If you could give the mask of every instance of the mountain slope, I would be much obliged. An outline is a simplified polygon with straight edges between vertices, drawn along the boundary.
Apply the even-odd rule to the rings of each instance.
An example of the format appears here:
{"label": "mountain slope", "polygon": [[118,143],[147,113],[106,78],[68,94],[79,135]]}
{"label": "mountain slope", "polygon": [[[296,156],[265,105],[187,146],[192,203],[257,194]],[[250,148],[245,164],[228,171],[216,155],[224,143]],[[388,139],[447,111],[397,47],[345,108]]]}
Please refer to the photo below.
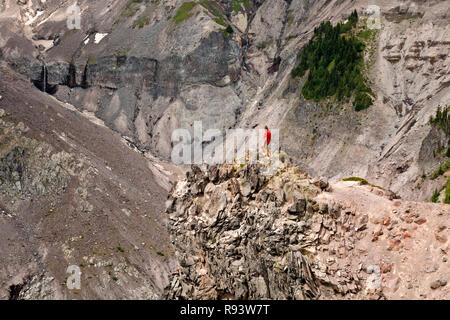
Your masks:
{"label": "mountain slope", "polygon": [[[174,129],[184,128],[193,133],[193,121],[201,121],[203,129],[260,128],[267,124],[272,130],[280,129],[280,147],[308,176],[325,176],[337,191],[331,193],[332,201],[348,201],[355,206],[358,198],[368,199],[366,205],[389,213],[396,204],[368,194],[364,187],[342,184],[342,178],[361,177],[401,197],[399,205],[414,207],[420,215],[447,214],[449,207],[408,201],[427,201],[447,184],[449,173],[433,176],[448,159],[449,138],[443,131],[428,122],[439,106],[447,106],[450,100],[449,25],[450,4],[444,0],[375,1],[380,11],[380,29],[369,30],[376,11],[369,0],[232,0],[165,0],[77,0],[81,15],[80,29],[68,30],[75,11],[67,11],[74,2],[66,0],[0,0],[0,218],[2,222],[1,245],[0,298],[159,298],[169,281],[169,275],[178,263],[168,242],[170,235],[162,211],[167,192],[186,168],[171,163]],[[363,72],[374,93],[374,105],[357,113],[351,104],[327,100],[316,102],[304,99],[301,93],[306,77],[292,78],[291,72],[298,63],[301,50],[312,38],[315,28],[325,21],[344,22],[355,9],[359,14],[358,35],[365,43]],[[74,292],[61,285],[67,277],[66,269],[70,264],[82,266],[82,284],[90,289]],[[429,231],[421,236],[419,249],[432,241],[439,218],[430,218]],[[181,289],[172,291],[172,297],[184,296],[187,292],[181,280]],[[402,290],[388,297],[418,296]],[[385,251],[379,251],[370,263],[376,264]],[[363,208],[360,214],[377,215],[372,209]],[[223,283],[213,296],[221,296]],[[338,293],[348,291],[333,284]],[[367,297],[351,289],[356,297]],[[229,293],[236,297],[244,297],[243,293]],[[279,297],[288,297],[281,289]],[[316,195],[327,198],[329,194]]]}
{"label": "mountain slope", "polygon": [[[158,185],[149,165],[149,160],[130,148],[120,136],[104,126],[93,123],[79,112],[67,109],[54,98],[43,94],[22,77],[16,75],[5,66],[1,66],[0,93],[0,198],[1,242],[0,295],[2,299],[15,298],[38,299],[151,299],[158,298],[167,284],[167,279],[173,259],[167,244],[164,218],[160,214],[167,191]],[[70,275],[66,272],[70,264],[81,268],[81,290],[69,290],[65,284]]]}
{"label": "mountain slope", "polygon": [[[0,14],[1,23],[11,23],[1,34],[3,56],[16,70],[41,83],[44,63],[47,68],[49,87],[57,85],[55,95],[58,99],[94,113],[110,127],[131,139],[141,148],[168,160],[171,150],[171,132],[177,128],[191,129],[193,120],[202,120],[204,129],[213,128],[223,130],[233,127],[250,128],[267,124],[282,131],[281,146],[312,174],[320,174],[337,179],[347,176],[363,176],[410,199],[429,199],[434,189],[443,187],[444,181],[420,180],[434,171],[444,159],[437,157],[424,161],[422,150],[430,144],[441,146],[441,138],[432,133],[427,121],[437,108],[449,101],[448,25],[447,18],[450,9],[446,1],[423,2],[419,1],[398,2],[379,1],[381,29],[375,29],[370,50],[366,52],[367,75],[377,98],[373,107],[358,113],[349,106],[336,104],[330,109],[324,104],[304,100],[300,94],[302,81],[292,79],[289,74],[297,61],[297,54],[311,37],[314,29],[323,21],[342,22],[353,9],[358,10],[362,25],[372,22],[368,1],[248,1],[249,5],[233,6],[227,1],[113,1],[79,2],[81,13],[81,30],[68,30],[66,26],[68,1],[27,1],[18,4],[14,1],[4,0]],[[224,31],[229,24],[232,34]]]}
{"label": "mountain slope", "polygon": [[166,290],[167,298],[193,299],[449,299],[448,276],[448,205],[411,202],[394,199],[393,194],[380,188],[349,181],[328,184],[325,179],[312,179],[286,160],[272,176],[262,174],[265,164],[261,162],[250,164],[245,163],[210,167],[206,170],[193,166],[191,174],[173,188],[168,202],[169,228],[180,266]]}

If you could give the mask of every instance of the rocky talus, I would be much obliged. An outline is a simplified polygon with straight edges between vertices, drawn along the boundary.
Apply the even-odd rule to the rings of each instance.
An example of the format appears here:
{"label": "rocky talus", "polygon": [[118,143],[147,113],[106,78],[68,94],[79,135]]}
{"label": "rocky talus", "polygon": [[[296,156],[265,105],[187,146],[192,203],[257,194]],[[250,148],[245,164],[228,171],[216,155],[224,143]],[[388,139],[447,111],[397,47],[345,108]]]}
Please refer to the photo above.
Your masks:
{"label": "rocky talus", "polygon": [[[158,162],[149,160],[135,150],[119,135],[71,107],[60,103],[42,92],[33,90],[33,86],[0,63],[0,175],[0,300],[33,299],[158,299],[167,285],[174,260],[167,246],[168,236],[165,230],[162,213],[167,191],[156,182],[165,177],[153,175]],[[69,266],[80,268],[80,288],[69,287]]]}
{"label": "rocky talus", "polygon": [[30,130],[21,120],[17,123],[4,121],[8,116],[4,110],[0,108],[0,193],[9,199],[13,199],[17,197],[25,199],[34,196],[44,196],[49,197],[53,195],[60,195],[67,187],[72,176],[81,173],[83,165],[81,162],[77,163],[73,156],[63,151],[57,152],[49,145],[29,138],[23,135]]}
{"label": "rocky talus", "polygon": [[[193,166],[186,179],[175,186],[167,201],[167,211],[169,215],[169,228],[180,267],[172,276],[171,283],[166,289],[167,298],[174,299],[323,299],[396,298],[395,294],[403,294],[399,287],[416,288],[410,283],[411,271],[407,276],[401,269],[401,263],[396,261],[404,254],[410,255],[410,243],[406,243],[404,239],[411,237],[419,224],[426,222],[411,206],[405,208],[401,218],[397,219],[404,204],[392,192],[371,186],[360,186],[355,183],[345,183],[349,189],[344,192],[362,205],[367,197],[376,199],[384,208],[374,208],[381,214],[395,206],[398,214],[396,218],[388,216],[380,218],[369,210],[358,207],[340,196],[342,185],[336,184],[336,190],[323,178],[313,179],[286,160],[272,177],[260,173],[264,167],[262,163],[213,166],[206,168]],[[444,220],[440,220],[440,242],[434,239],[433,246],[444,244],[445,249],[447,227]],[[435,205],[440,218],[449,213],[444,206]],[[446,259],[439,250],[433,253],[433,259]],[[445,283],[445,271],[441,277],[434,274],[435,279]],[[443,290],[438,294],[448,294],[448,287]],[[402,226],[406,217],[408,227]],[[422,211],[417,212],[430,213],[434,210]],[[424,253],[424,262],[429,257]],[[421,241],[429,238],[424,235]]]}

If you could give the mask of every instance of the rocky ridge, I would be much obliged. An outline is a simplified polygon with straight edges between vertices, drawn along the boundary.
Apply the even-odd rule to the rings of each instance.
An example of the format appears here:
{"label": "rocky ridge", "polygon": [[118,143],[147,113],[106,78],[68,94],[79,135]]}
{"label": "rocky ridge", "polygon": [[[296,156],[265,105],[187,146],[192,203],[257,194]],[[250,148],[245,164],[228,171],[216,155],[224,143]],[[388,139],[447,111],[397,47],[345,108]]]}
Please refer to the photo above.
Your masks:
{"label": "rocky ridge", "polygon": [[[446,281],[446,254],[448,250],[448,228],[445,218],[450,213],[444,205],[426,205],[426,210],[418,204],[398,201],[394,193],[377,187],[363,186],[350,182],[331,184],[324,178],[312,179],[303,171],[283,157],[279,169],[272,177],[261,174],[264,164],[232,164],[202,168],[193,166],[186,178],[174,187],[167,201],[171,237],[180,266],[173,274],[165,293],[168,298],[187,299],[374,299],[427,296],[425,292],[433,291],[429,297],[448,297],[448,286],[438,290],[425,287],[416,289],[423,275],[416,279],[410,270],[402,270],[413,250],[408,240],[413,237],[418,247],[430,237],[434,247],[431,257],[422,252],[424,260],[432,259],[437,267],[433,276],[439,280]],[[435,222],[436,218],[441,224],[434,234],[425,236],[421,239],[415,236],[413,231]],[[381,208],[359,207],[350,200],[362,203],[359,198],[382,202]],[[344,193],[347,199],[340,197],[344,183],[346,189]],[[421,263],[414,266],[418,270],[422,267]]]}

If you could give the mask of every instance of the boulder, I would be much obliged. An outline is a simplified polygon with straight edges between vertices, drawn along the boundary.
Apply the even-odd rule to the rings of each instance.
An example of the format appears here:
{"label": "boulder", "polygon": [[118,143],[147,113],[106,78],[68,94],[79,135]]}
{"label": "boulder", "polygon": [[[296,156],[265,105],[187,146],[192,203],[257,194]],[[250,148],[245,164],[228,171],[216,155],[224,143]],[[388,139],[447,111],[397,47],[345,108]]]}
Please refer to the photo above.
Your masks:
{"label": "boulder", "polygon": [[320,188],[322,190],[326,190],[329,185],[328,180],[324,177],[317,177],[319,178],[315,178],[312,183],[316,186]]}

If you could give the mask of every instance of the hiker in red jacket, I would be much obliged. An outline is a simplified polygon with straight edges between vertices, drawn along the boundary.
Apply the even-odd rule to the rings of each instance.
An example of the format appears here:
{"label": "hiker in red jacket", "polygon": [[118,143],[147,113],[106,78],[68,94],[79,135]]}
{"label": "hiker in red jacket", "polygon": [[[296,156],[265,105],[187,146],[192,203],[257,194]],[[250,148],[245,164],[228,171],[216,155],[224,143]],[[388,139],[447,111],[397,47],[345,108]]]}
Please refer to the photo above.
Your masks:
{"label": "hiker in red jacket", "polygon": [[264,128],[265,129],[264,140],[264,145],[262,149],[266,151],[267,158],[268,157],[270,157],[269,149],[269,145],[271,140],[271,133],[268,128],[266,124]]}

